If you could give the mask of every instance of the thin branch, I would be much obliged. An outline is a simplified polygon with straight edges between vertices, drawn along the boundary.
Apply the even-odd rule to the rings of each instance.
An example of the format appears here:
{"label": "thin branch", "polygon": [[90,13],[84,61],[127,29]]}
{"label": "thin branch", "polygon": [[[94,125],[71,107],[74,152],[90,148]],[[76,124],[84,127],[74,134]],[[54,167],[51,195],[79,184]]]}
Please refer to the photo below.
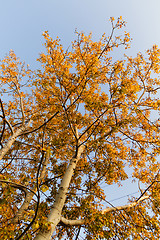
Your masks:
{"label": "thin branch", "polygon": [[36,192],[29,188],[24,185],[20,184],[5,180],[0,180],[1,183],[5,183],[10,185],[11,186],[15,188],[17,188],[21,190],[26,194],[27,194],[29,190],[31,192],[35,195],[36,195],[37,198],[38,196],[36,193]]}
{"label": "thin branch", "polygon": [[19,235],[21,236],[17,236],[19,237],[15,239],[17,240],[21,239],[24,235],[29,229],[33,224],[34,223],[38,213],[39,204],[40,200],[39,184],[39,175],[41,166],[44,158],[45,153],[46,152],[42,151],[42,155],[40,163],[38,169],[36,179],[37,186],[37,190],[38,194],[36,194],[37,198],[37,204],[34,217],[33,218],[31,222],[30,223],[22,233],[22,234]]}
{"label": "thin branch", "polygon": [[22,116],[22,125],[24,125],[25,121],[24,107],[22,98],[21,94],[19,90],[18,84],[16,84],[13,80],[13,83],[15,86],[19,96],[20,101],[20,105]]}
{"label": "thin branch", "polygon": [[5,120],[5,115],[3,105],[1,100],[0,98],[0,102],[2,113],[3,117],[2,115],[3,122],[3,126],[2,131],[0,137],[0,143],[3,148],[2,144],[2,140],[5,130],[5,123],[4,118]]}
{"label": "thin branch", "polygon": [[79,228],[75,238],[75,240],[78,240],[79,235],[81,230],[81,226],[79,226]]}
{"label": "thin branch", "polygon": [[[40,163],[38,167],[37,173],[39,177],[38,178],[41,182],[44,177],[46,170],[46,166],[47,166],[49,161],[50,155],[49,151],[47,149],[46,154],[43,150],[42,154],[43,152],[42,157]],[[17,222],[22,216],[24,212],[24,211],[28,209],[29,204],[31,201],[34,195],[32,194],[34,193],[29,192],[26,196],[24,201],[21,207],[20,207],[13,220],[13,222]],[[42,185],[45,183],[41,184],[37,183],[38,188],[36,186],[34,188],[35,192],[37,189],[38,193],[39,193],[38,189],[40,188],[38,187]],[[43,164],[44,154],[45,153],[45,159]],[[41,165],[42,167],[41,173],[40,171],[39,173]],[[51,139],[49,145],[49,147],[51,143]],[[42,142],[42,148],[43,146],[43,140]],[[38,198],[39,200],[39,196],[38,194]],[[38,202],[37,204],[39,204]]]}
{"label": "thin branch", "polygon": [[9,121],[5,118],[6,119],[4,119],[8,126],[13,136],[14,132],[12,126]]}
{"label": "thin branch", "polygon": [[147,191],[151,188],[153,184],[157,182],[156,179],[158,177],[160,170],[159,170],[154,179],[154,180],[145,190],[137,200],[138,202],[140,198],[141,199]]}

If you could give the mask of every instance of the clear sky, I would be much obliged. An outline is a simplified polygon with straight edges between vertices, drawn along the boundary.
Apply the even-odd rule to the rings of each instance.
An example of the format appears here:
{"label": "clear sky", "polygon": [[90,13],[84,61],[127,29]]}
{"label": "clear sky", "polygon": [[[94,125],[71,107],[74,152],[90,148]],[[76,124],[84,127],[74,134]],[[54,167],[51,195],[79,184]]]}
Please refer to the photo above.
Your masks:
{"label": "clear sky", "polygon": [[11,50],[12,48],[19,57],[31,65],[32,65],[37,57],[39,52],[42,51],[42,43],[43,41],[42,32],[48,30],[53,38],[59,36],[62,40],[62,42],[67,48],[73,38],[75,29],[86,32],[86,33],[93,32],[93,36],[97,39],[105,32],[109,34],[110,30],[110,26],[108,20],[111,16],[115,17],[122,16],[127,22],[126,30],[129,31],[133,39],[131,48],[128,52],[128,54],[134,56],[137,52],[141,51],[143,52],[154,44],[160,45],[160,30],[159,26],[160,22],[160,0],[114,0],[110,1],[106,0],[26,0],[0,0],[0,32],[1,30],[0,39],[0,59]]}
{"label": "clear sky", "polygon": [[[0,0],[0,60],[12,49],[16,54],[18,56],[28,64],[30,64],[31,69],[36,67],[36,59],[38,58],[38,54],[43,51],[42,45],[43,41],[42,33],[47,30],[53,38],[60,37],[66,49],[70,44],[70,42],[75,38],[74,33],[75,29],[87,33],[92,32],[94,38],[98,40],[103,33],[110,34],[110,25],[108,20],[112,15],[115,19],[120,16],[127,22],[126,31],[129,31],[133,40],[131,44],[131,48],[125,54],[135,56],[138,51],[144,52],[154,44],[160,45],[160,0],[96,0]],[[109,200],[137,191],[134,187],[128,189],[129,184],[126,181],[126,187],[123,191],[119,188],[119,195],[117,190],[112,191]]]}

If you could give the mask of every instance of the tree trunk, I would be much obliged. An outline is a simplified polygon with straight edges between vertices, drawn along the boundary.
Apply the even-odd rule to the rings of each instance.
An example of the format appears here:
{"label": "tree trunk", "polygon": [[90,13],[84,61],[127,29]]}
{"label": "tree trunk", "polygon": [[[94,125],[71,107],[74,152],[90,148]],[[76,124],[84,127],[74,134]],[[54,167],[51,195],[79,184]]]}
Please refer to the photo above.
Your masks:
{"label": "tree trunk", "polygon": [[60,186],[52,208],[47,220],[47,221],[51,223],[51,229],[48,231],[40,231],[36,237],[35,240],[50,240],[53,233],[57,225],[60,221],[61,219],[61,215],[64,204],[66,199],[66,195],[68,191],[68,190],[71,180],[73,174],[79,159],[84,149],[84,147],[82,144],[78,149],[76,156],[71,160],[69,165],[65,173]]}

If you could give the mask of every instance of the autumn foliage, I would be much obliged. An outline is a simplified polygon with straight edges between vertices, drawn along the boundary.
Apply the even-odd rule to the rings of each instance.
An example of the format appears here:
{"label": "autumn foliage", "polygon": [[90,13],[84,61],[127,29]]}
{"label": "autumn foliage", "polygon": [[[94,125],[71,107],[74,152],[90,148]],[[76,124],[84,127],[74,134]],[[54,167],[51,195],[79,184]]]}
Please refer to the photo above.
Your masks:
{"label": "autumn foliage", "polygon": [[[41,65],[38,70],[33,71],[16,57],[12,50],[1,62],[0,84],[1,88],[0,142],[1,146],[0,155],[0,180],[1,188],[0,211],[0,239],[52,239],[76,239],[82,234],[85,239],[160,239],[160,186],[159,182],[160,124],[159,119],[160,101],[158,97],[160,86],[160,50],[156,45],[146,52],[145,56],[139,53],[134,58],[126,56],[122,59],[115,61],[111,54],[119,47],[129,48],[130,38],[128,33],[124,32],[123,36],[115,36],[115,32],[120,30],[125,24],[121,17],[116,21],[111,17],[112,32],[108,38],[105,33],[99,41],[93,41],[91,34],[87,36],[83,33],[77,33],[77,38],[66,51],[62,46],[58,37],[54,41],[46,31],[43,35],[45,40],[45,53],[40,54],[38,61]],[[126,205],[116,207],[107,201],[108,192],[103,189],[103,185],[122,184],[128,178],[127,171],[129,167],[132,171],[132,178],[139,183],[139,198],[130,198]]]}

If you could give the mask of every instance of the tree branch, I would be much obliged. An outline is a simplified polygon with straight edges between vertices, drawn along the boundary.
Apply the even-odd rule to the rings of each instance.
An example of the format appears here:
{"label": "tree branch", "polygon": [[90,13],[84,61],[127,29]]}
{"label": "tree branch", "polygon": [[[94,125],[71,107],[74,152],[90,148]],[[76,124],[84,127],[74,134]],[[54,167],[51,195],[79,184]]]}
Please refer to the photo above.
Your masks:
{"label": "tree branch", "polygon": [[13,81],[13,83],[15,86],[19,96],[20,101],[20,105],[22,116],[22,124],[24,124],[25,123],[25,119],[24,108],[22,97],[21,92],[20,94],[18,83],[17,83]]}
{"label": "tree branch", "polygon": [[16,138],[20,136],[29,126],[31,122],[31,119],[27,124],[22,126],[18,129],[17,130],[17,131],[13,133],[13,134],[5,145],[0,151],[0,160],[2,160],[5,155],[10,149],[13,143],[15,142]]}
{"label": "tree branch", "polygon": [[79,226],[85,224],[85,219],[70,220],[65,218],[61,216],[60,221],[64,224],[70,226]]}
{"label": "tree branch", "polygon": [[41,166],[44,158],[45,153],[46,152],[42,151],[42,155],[41,160],[39,164],[36,178],[36,182],[37,196],[37,205],[35,210],[35,214],[32,220],[21,234],[15,239],[17,240],[21,239],[24,235],[29,229],[33,224],[35,222],[38,212],[39,204],[40,200],[39,185],[39,175]]}
{"label": "tree branch", "polygon": [[[100,212],[103,214],[104,214],[114,211],[118,211],[123,210],[127,208],[131,208],[135,206],[140,202],[145,200],[149,198],[149,196],[144,196],[142,197],[138,200],[126,205],[115,207],[108,207]],[[80,226],[85,224],[86,220],[86,218],[84,219],[70,220],[65,218],[61,216],[60,221],[64,224],[68,226]]]}
{"label": "tree branch", "polygon": [[37,196],[36,192],[35,192],[29,188],[24,185],[20,184],[5,180],[0,180],[1,183],[5,183],[10,185],[15,188],[17,188],[21,190],[27,195],[29,190],[31,193],[32,191],[32,194],[36,195],[37,198]]}
{"label": "tree branch", "polygon": [[[34,196],[33,191],[31,191],[27,193],[25,197],[24,201],[21,207],[20,207],[13,220],[13,222],[17,222],[21,219],[23,214],[25,210],[27,210],[30,203],[33,197]],[[43,177],[44,178],[46,171],[46,167],[48,164],[50,156],[49,150],[47,150],[46,153],[45,159],[43,164],[41,165],[43,166],[40,174],[39,178],[42,182]],[[34,187],[34,191],[36,191],[36,187]],[[49,144],[50,146],[50,143]]]}
{"label": "tree branch", "polygon": [[103,214],[113,211],[122,210],[127,208],[131,208],[135,206],[140,202],[149,198],[149,196],[144,196],[142,197],[138,200],[126,205],[114,207],[107,207],[107,208],[102,210],[102,214]]}

